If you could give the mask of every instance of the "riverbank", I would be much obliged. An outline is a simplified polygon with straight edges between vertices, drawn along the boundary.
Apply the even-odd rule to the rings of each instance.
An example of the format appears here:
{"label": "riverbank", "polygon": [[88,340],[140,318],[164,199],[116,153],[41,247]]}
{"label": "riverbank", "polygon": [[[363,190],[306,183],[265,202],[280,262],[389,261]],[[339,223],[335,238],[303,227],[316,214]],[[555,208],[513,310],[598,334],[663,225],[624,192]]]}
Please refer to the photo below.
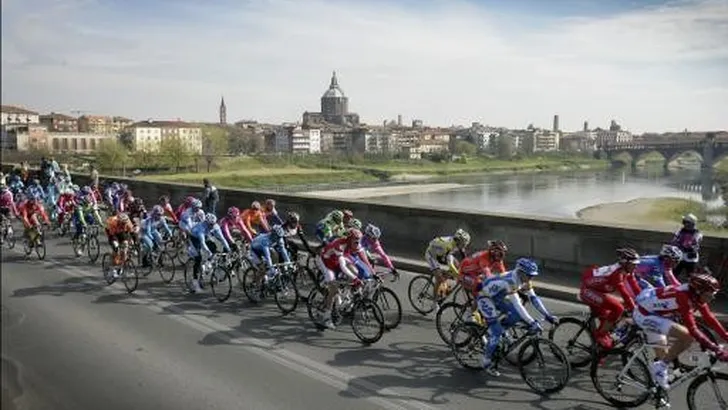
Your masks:
{"label": "riverbank", "polygon": [[[695,214],[701,222],[705,222],[706,210],[705,205],[697,201],[681,198],[640,198],[631,201],[606,203],[588,207],[577,212],[576,216],[580,219],[593,222],[612,224],[619,224],[659,229],[679,229],[681,217],[688,213]],[[728,229],[712,227],[703,223],[700,229],[718,233],[722,233],[728,236]]]}
{"label": "riverbank", "polygon": [[422,193],[456,189],[463,186],[462,184],[452,183],[440,183],[436,184],[412,184],[392,186],[377,187],[348,189],[319,191],[299,192],[302,194],[324,198],[343,199],[357,199],[372,198],[384,196],[409,194],[414,193]]}

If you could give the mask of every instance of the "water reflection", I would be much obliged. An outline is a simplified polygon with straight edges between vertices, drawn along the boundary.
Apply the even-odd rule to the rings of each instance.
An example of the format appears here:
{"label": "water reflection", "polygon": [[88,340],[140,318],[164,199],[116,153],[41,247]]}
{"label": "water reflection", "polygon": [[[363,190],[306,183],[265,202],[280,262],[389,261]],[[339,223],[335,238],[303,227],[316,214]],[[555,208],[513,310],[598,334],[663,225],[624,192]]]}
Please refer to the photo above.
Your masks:
{"label": "water reflection", "polygon": [[377,198],[386,203],[424,205],[453,209],[476,210],[562,217],[574,217],[576,212],[582,208],[608,202],[626,201],[647,197],[682,197],[705,202],[710,208],[724,205],[720,188],[712,169],[704,170],[695,169],[667,170],[661,167],[632,169],[626,168],[595,172],[579,172],[547,174],[501,175],[483,175],[448,178],[449,182],[462,183],[463,187],[446,191],[417,193]]}

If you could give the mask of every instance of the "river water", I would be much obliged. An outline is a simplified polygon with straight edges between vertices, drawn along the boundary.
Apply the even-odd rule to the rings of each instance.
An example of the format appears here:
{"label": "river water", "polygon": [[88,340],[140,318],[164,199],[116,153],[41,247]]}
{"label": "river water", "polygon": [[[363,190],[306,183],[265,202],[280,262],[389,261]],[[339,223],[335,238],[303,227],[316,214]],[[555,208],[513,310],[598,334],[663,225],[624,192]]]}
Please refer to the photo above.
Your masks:
{"label": "river water", "polygon": [[465,186],[449,190],[376,197],[377,201],[401,205],[422,205],[456,209],[566,218],[575,218],[578,211],[586,207],[613,202],[624,202],[639,198],[678,197],[704,201],[710,208],[724,205],[719,186],[712,171],[702,171],[698,169],[664,170],[661,166],[654,168],[624,168],[601,171],[579,171],[548,174],[478,175],[448,178],[448,182],[461,183]]}

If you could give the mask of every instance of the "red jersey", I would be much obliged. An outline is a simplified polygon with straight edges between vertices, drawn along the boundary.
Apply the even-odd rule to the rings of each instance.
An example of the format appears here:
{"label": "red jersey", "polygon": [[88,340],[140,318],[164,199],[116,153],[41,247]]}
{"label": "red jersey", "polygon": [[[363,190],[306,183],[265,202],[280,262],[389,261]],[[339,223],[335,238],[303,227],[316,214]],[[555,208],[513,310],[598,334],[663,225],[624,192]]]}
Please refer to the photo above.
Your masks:
{"label": "red jersey", "polygon": [[49,219],[47,215],[43,206],[39,202],[35,201],[25,201],[19,208],[19,212],[24,225],[27,228],[38,224],[38,220],[37,216],[40,215],[40,216],[46,224],[50,224]]}
{"label": "red jersey", "polygon": [[163,211],[163,215],[169,219],[172,223],[177,224],[178,224],[179,220],[175,212],[170,203],[166,203],[166,204],[162,206]]}
{"label": "red jersey", "polygon": [[691,296],[688,284],[676,286],[668,286],[660,288],[648,288],[641,293],[636,300],[638,310],[644,315],[679,316],[682,324],[686,326],[692,336],[698,341],[700,345],[715,351],[718,347],[711,342],[698,328],[692,310],[698,310],[706,324],[724,339],[728,341],[728,333],[709,308],[708,304],[695,301]]}
{"label": "red jersey", "polygon": [[589,267],[585,270],[582,276],[581,287],[602,293],[611,293],[618,291],[624,300],[625,306],[628,310],[634,310],[634,296],[627,287],[628,282],[630,289],[640,289],[639,285],[633,274],[627,274],[619,264],[615,264],[600,267],[596,266]]}
{"label": "red jersey", "polygon": [[477,276],[483,274],[487,276],[491,276],[491,271],[500,274],[506,272],[506,269],[503,261],[496,261],[492,260],[489,251],[485,250],[471,255],[462,260],[459,267],[459,271],[460,275],[473,276]]}
{"label": "red jersey", "polygon": [[327,268],[336,271],[340,270],[339,258],[342,256],[346,257],[351,256],[356,256],[367,265],[372,273],[374,271],[366,255],[364,248],[360,246],[356,249],[352,249],[349,245],[349,240],[345,237],[341,237],[324,246],[324,247],[321,251],[321,258]]}

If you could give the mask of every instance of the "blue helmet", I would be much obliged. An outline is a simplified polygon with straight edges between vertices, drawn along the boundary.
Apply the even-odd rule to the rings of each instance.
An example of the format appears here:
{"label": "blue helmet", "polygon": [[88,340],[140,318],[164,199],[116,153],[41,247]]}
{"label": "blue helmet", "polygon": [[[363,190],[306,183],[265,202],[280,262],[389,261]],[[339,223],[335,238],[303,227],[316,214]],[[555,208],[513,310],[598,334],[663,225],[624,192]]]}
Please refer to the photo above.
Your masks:
{"label": "blue helmet", "polygon": [[285,237],[285,232],[283,228],[279,225],[276,225],[272,227],[271,232],[273,239],[277,238],[279,239]]}
{"label": "blue helmet", "polygon": [[525,258],[519,258],[516,262],[516,270],[528,276],[532,277],[538,275],[538,265],[533,261],[529,259]]}

